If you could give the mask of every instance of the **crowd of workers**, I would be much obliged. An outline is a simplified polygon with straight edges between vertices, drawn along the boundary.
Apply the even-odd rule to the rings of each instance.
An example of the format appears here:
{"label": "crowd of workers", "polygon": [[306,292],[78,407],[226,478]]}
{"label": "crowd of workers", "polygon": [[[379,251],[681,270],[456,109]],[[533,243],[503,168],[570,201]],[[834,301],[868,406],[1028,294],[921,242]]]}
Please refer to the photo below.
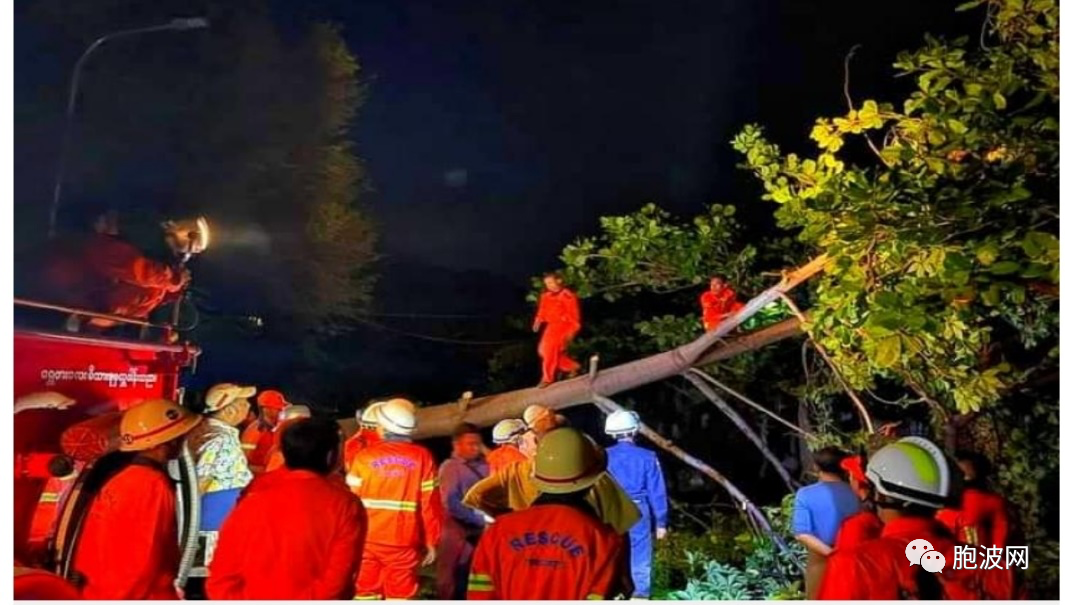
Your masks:
{"label": "crowd of workers", "polygon": [[[824,448],[814,455],[819,480],[797,492],[792,526],[796,539],[808,549],[805,583],[808,597],[833,600],[958,599],[1011,599],[1024,597],[1018,569],[1007,566],[1003,558],[984,565],[955,565],[955,557],[966,547],[1001,555],[1012,535],[1007,503],[987,487],[988,463],[981,455],[961,451],[954,457],[955,467],[939,447],[923,437],[904,437],[877,450],[867,462],[862,456],[848,456],[836,448]],[[905,552],[914,540],[924,540],[945,559],[942,573],[933,573],[911,563]],[[963,487],[956,491],[953,484],[959,476]]]}

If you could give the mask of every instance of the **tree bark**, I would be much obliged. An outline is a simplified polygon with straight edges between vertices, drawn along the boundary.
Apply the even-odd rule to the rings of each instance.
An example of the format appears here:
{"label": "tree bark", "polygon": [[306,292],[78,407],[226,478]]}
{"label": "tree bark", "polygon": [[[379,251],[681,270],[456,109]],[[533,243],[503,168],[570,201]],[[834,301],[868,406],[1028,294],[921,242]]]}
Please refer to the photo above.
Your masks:
{"label": "tree bark", "polygon": [[766,443],[760,438],[740,415],[725,402],[721,396],[717,393],[699,376],[692,372],[685,372],[684,377],[691,383],[739,428],[742,433],[757,447],[764,457],[774,468],[790,491],[795,492],[795,483],[779,460],[768,447]]}
{"label": "tree bark", "polygon": [[[782,295],[822,271],[828,259],[823,255],[792,272],[785,273],[780,283],[750,300],[740,312],[727,318],[713,331],[675,349],[599,371],[594,380],[588,375],[556,383],[544,389],[530,388],[472,399],[464,411],[455,403],[425,407],[418,410],[418,428],[414,436],[418,439],[448,435],[459,422],[467,422],[484,428],[506,418],[519,418],[526,407],[534,403],[556,410],[593,402],[593,393],[608,396],[681,374],[692,366],[724,359],[794,335],[799,328],[797,323],[783,322],[747,336],[738,338],[734,344],[711,350],[712,346],[725,335]],[[350,420],[342,424],[349,430],[354,423]]]}

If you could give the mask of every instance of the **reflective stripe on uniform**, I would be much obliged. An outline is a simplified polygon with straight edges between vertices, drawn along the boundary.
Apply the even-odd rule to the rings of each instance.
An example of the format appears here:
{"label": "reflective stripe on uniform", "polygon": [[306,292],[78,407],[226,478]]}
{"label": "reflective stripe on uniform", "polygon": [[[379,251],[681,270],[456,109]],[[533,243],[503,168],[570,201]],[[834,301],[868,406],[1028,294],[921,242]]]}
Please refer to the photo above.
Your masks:
{"label": "reflective stripe on uniform", "polygon": [[386,510],[404,512],[417,512],[418,507],[418,503],[410,501],[390,500],[368,499],[365,498],[361,500],[366,509],[375,510]]}
{"label": "reflective stripe on uniform", "polygon": [[439,486],[439,482],[435,479],[424,481],[421,484],[421,491],[431,491]]}
{"label": "reflective stripe on uniform", "polygon": [[374,594],[370,595],[357,595],[351,600],[382,600],[382,595],[378,594]]}
{"label": "reflective stripe on uniform", "polygon": [[39,502],[43,504],[50,503],[58,503],[59,499],[59,494],[52,492],[46,492],[41,495]]}
{"label": "reflective stripe on uniform", "polygon": [[591,593],[586,598],[586,600],[604,600],[604,598],[602,595]]}
{"label": "reflective stripe on uniform", "polygon": [[494,590],[494,586],[490,575],[473,573],[469,577],[467,590],[472,591],[477,591],[486,592]]}

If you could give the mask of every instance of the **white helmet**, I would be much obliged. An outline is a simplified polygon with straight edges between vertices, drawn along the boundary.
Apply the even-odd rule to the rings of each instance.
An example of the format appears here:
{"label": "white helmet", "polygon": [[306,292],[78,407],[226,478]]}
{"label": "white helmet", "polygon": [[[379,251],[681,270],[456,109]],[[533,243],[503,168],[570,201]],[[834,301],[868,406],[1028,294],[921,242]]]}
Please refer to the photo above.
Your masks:
{"label": "white helmet", "polygon": [[523,412],[523,422],[529,427],[533,427],[538,421],[553,413],[547,408],[539,404],[532,404],[525,408]]}
{"label": "white helmet", "polygon": [[414,404],[407,400],[401,399],[392,399],[381,404],[377,409],[377,418],[380,428],[390,434],[402,436],[410,436],[417,427]]}
{"label": "white helmet", "polygon": [[527,426],[521,419],[505,419],[496,424],[493,428],[492,433],[492,439],[495,444],[502,444],[514,442],[524,433],[528,430]]}
{"label": "white helmet", "polygon": [[299,404],[293,404],[287,406],[281,410],[278,421],[279,423],[300,418],[310,418],[312,414],[311,410],[308,406]]}
{"label": "white helmet", "polygon": [[358,415],[358,422],[361,427],[368,429],[375,429],[379,424],[378,413],[380,406],[385,402],[375,402],[366,407],[365,409],[360,411]]}
{"label": "white helmet", "polygon": [[637,413],[629,410],[616,410],[608,415],[605,421],[605,433],[612,436],[617,437],[629,436],[637,432],[639,428],[639,417]]}
{"label": "white helmet", "polygon": [[929,440],[918,437],[905,437],[878,450],[870,459],[866,468],[866,475],[878,493],[902,501],[938,509],[944,507],[950,488],[950,466],[944,453]]}

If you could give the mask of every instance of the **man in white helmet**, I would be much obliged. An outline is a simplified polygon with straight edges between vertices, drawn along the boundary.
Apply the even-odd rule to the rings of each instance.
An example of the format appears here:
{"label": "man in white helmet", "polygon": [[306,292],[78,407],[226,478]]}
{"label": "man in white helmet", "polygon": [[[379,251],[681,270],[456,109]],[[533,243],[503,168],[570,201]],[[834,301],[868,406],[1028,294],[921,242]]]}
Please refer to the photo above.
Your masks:
{"label": "man in white helmet", "polygon": [[528,430],[526,425],[521,419],[505,419],[496,424],[492,431],[492,438],[497,447],[488,453],[486,459],[491,473],[495,473],[512,463],[524,461],[529,458],[521,451],[520,446],[523,436]]}
{"label": "man in white helmet", "polygon": [[[817,598],[837,600],[962,599],[1003,598],[985,593],[980,570],[954,569],[953,559],[957,543],[946,528],[935,520],[936,511],[944,506],[951,488],[950,465],[944,453],[929,440],[918,437],[906,437],[877,451],[867,463],[866,474],[873,489],[873,504],[884,525],[879,538],[833,553],[829,558]],[[920,564],[911,564],[908,556],[910,548],[929,553],[929,557],[944,557],[942,573],[925,572]]]}
{"label": "man in white helmet", "polygon": [[417,426],[414,404],[404,399],[392,399],[381,404],[377,411],[378,430],[383,440],[359,452],[354,458],[348,476],[351,490],[361,498],[368,515],[368,528],[363,560],[356,583],[356,599],[411,599],[418,591],[417,568],[433,564],[441,535],[442,509],[437,480],[437,468],[430,452],[425,448],[412,442],[411,436]]}
{"label": "man in white helmet", "polygon": [[630,410],[617,410],[608,415],[605,422],[605,432],[617,440],[617,444],[607,449],[608,470],[641,511],[641,519],[629,532],[631,571],[635,598],[651,598],[652,533],[660,540],[665,538],[668,525],[668,499],[662,472],[657,456],[653,451],[637,446],[634,441],[639,428],[639,416]]}
{"label": "man in white helmet", "polygon": [[377,431],[378,427],[378,418],[377,413],[383,402],[372,402],[358,414],[359,429],[345,441],[343,455],[343,463],[345,471],[350,470],[353,461],[358,452],[380,441],[380,437]]}

